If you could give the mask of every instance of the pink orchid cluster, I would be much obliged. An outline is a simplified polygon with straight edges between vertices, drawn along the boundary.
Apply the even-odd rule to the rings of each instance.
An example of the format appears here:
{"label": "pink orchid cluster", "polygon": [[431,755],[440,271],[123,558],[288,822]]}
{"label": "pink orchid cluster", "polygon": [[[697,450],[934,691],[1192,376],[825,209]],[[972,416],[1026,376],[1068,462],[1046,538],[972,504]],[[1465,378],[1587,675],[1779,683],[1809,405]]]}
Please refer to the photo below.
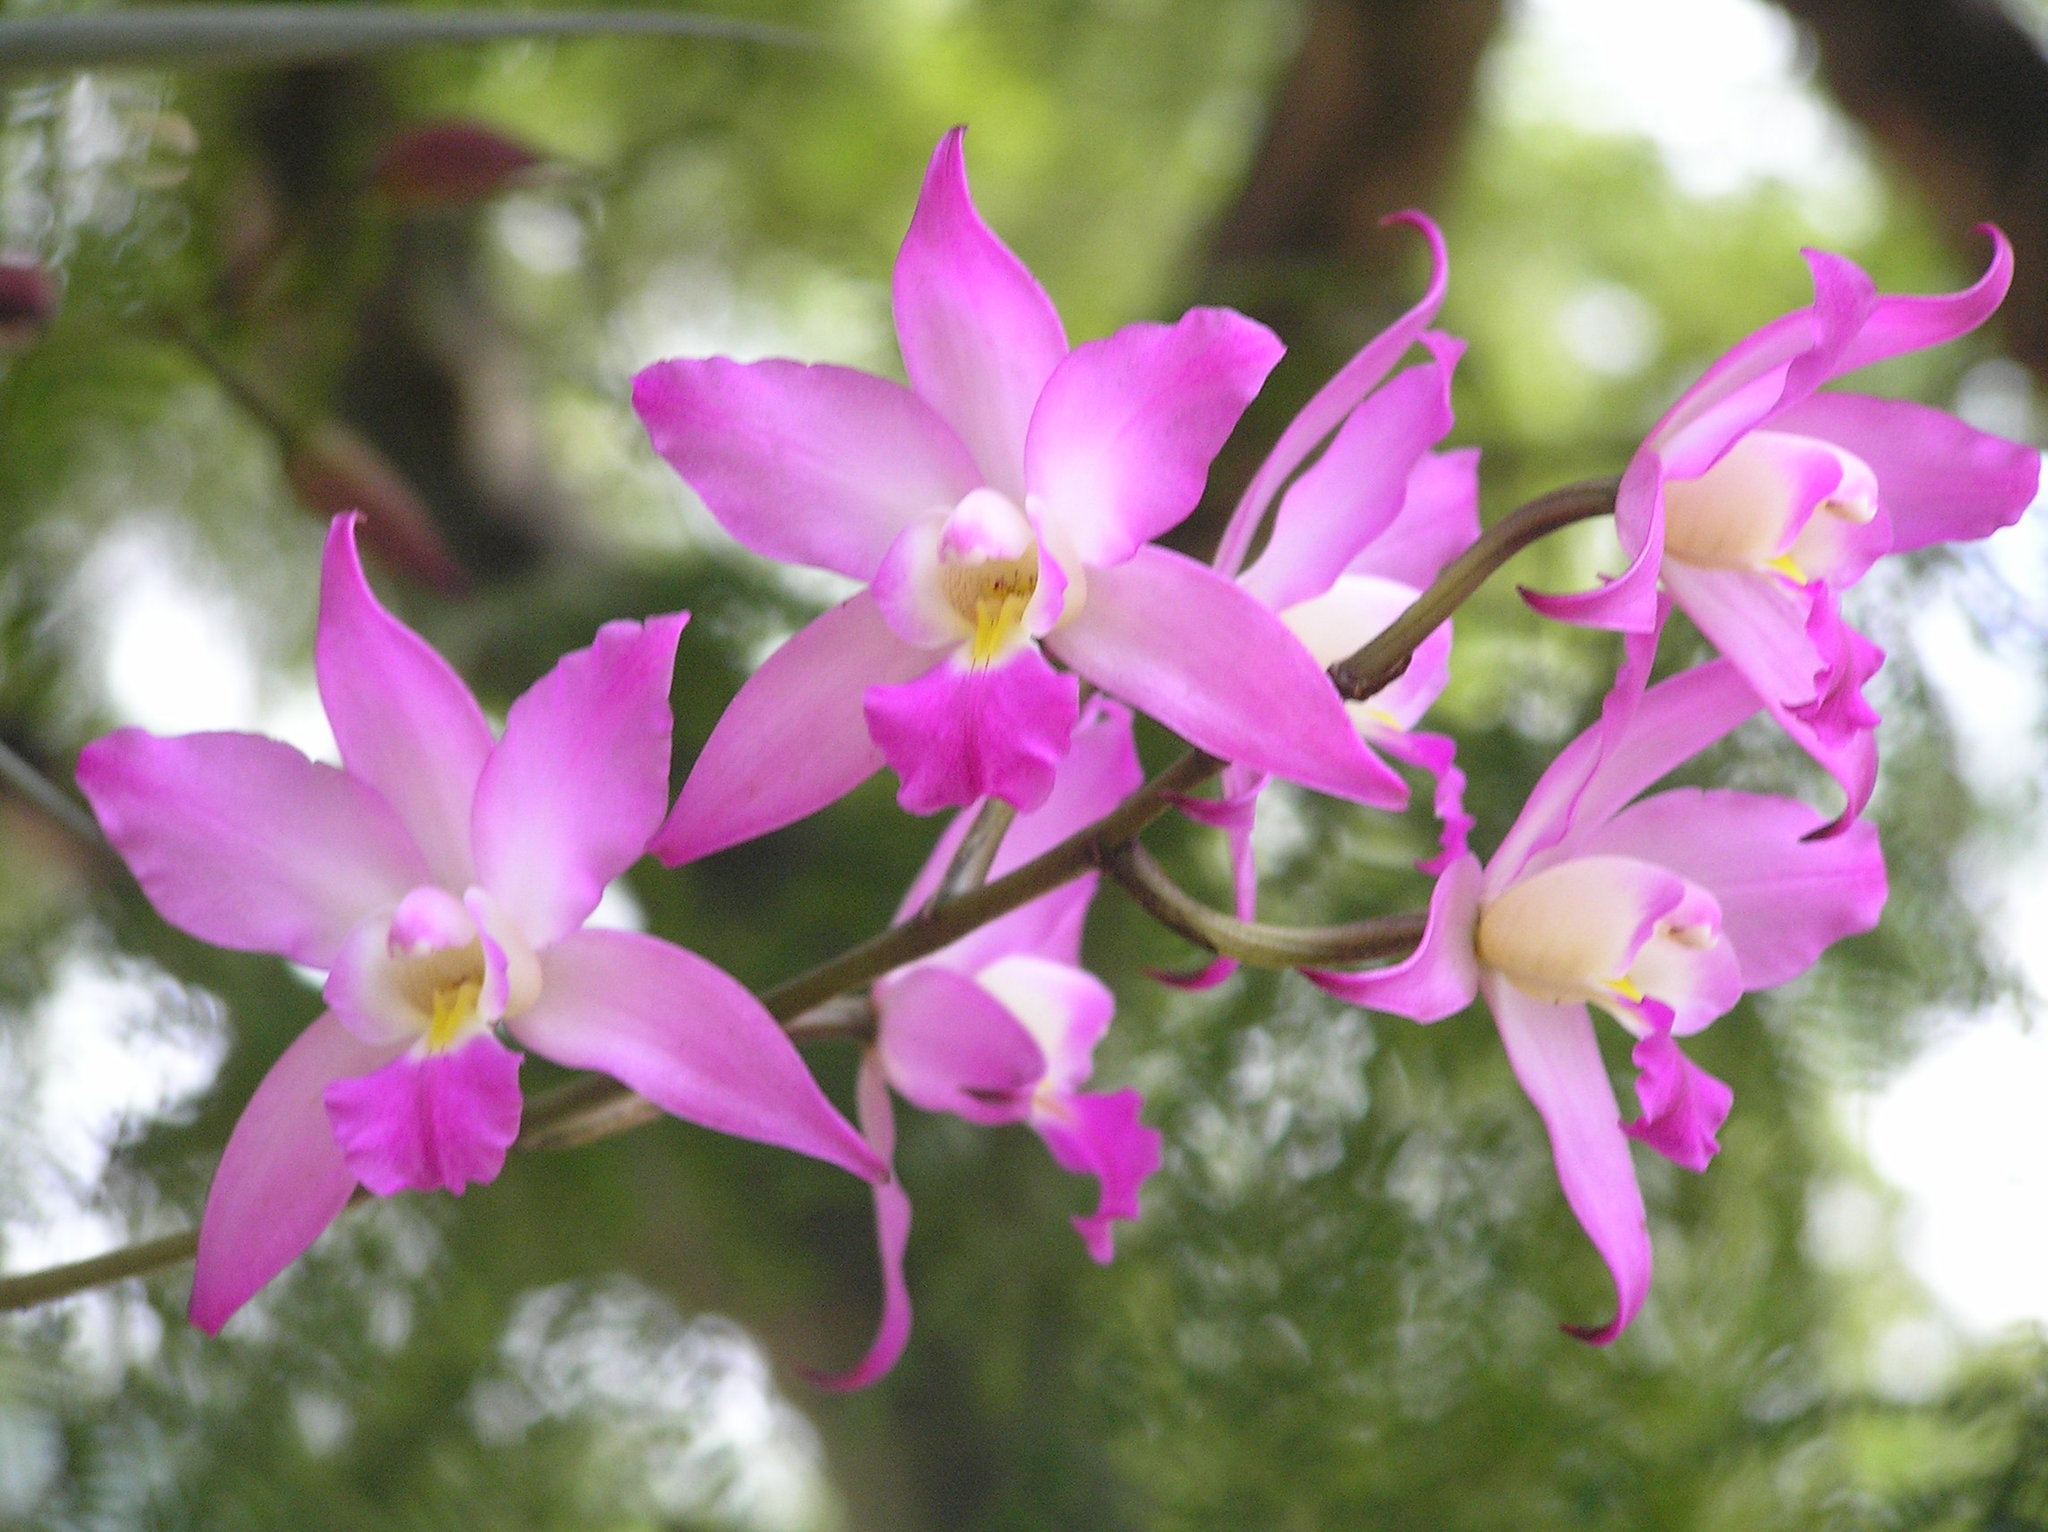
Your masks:
{"label": "pink orchid cluster", "polygon": [[[900,923],[937,906],[969,839],[1017,812],[987,871],[998,878],[1087,833],[1140,788],[1132,709],[1181,736],[1221,769],[1219,795],[1175,801],[1229,836],[1238,923],[1257,910],[1252,822],[1271,776],[1383,811],[1406,806],[1405,765],[1429,777],[1442,836],[1425,934],[1399,962],[1308,977],[1349,1003],[1429,1023],[1486,999],[1515,1073],[1547,1126],[1565,1196],[1614,1275],[1615,1316],[1578,1334],[1611,1341],[1645,1301],[1652,1259],[1630,1139],[1696,1172],[1714,1157],[1732,1092],[1686,1057],[1680,1041],[1877,921],[1887,887],[1876,831],[1860,817],[1876,780],[1875,715],[1863,692],[1883,655],[1844,618],[1842,596],[1879,558],[2008,526],[2035,496],[2038,455],[1926,407],[1821,388],[1855,367],[1964,334],[1995,310],[2011,274],[2004,238],[1982,280],[1950,297],[1884,297],[1845,259],[1812,255],[1816,301],[1740,342],[1667,412],[1622,475],[1614,512],[1628,567],[1595,592],[1527,597],[1539,613],[1624,634],[1622,663],[1596,723],[1562,750],[1486,860],[1473,853],[1452,740],[1417,727],[1450,678],[1449,608],[1391,685],[1349,702],[1324,673],[1393,624],[1479,538],[1477,450],[1444,450],[1461,343],[1433,329],[1449,270],[1436,227],[1411,213],[1433,256],[1425,297],[1334,376],[1279,438],[1206,565],[1155,542],[1196,508],[1214,458],[1282,351],[1265,327],[1220,308],[1070,346],[1049,298],[973,207],[958,129],[936,149],[891,288],[908,386],[847,368],[715,358],[662,361],[637,378],[633,399],[655,446],[744,547],[862,583],[768,658],[728,706],[669,805],[670,677],[685,614],[608,625],[519,699],[496,732],[454,670],[375,601],[356,558],[354,517],[336,518],[326,546],[316,660],[339,768],[253,735],[115,733],[86,748],[78,778],[108,836],[166,919],[205,940],[325,969],[325,1011],[269,1071],[229,1140],[202,1219],[191,1316],[212,1331],[308,1246],[353,1196],[490,1181],[521,1131],[520,1048],[610,1076],[676,1117],[824,1159],[872,1182],[885,1301],[869,1353],[828,1386],[865,1385],[891,1368],[909,1337],[908,1194],[895,1176],[892,1096],[978,1124],[1027,1123],[1062,1168],[1098,1182],[1098,1207],[1074,1224],[1099,1262],[1162,1156],[1135,1090],[1085,1090],[1115,997],[1080,961],[1095,871],[1024,899],[874,982],[855,1128],[827,1098],[763,1003],[705,960],[659,939],[589,926],[605,886],[648,851],[673,867],[791,824],[889,766],[907,811],[961,810],[902,904]],[[1786,796],[1653,785],[1761,711],[1840,781],[1847,805],[1833,817]],[[1661,629],[1677,607],[1722,656],[1651,685]],[[1599,1048],[1595,1008],[1632,1038],[1636,1115],[1624,1115]],[[1220,984],[1236,965],[1223,956],[1179,984]]]}

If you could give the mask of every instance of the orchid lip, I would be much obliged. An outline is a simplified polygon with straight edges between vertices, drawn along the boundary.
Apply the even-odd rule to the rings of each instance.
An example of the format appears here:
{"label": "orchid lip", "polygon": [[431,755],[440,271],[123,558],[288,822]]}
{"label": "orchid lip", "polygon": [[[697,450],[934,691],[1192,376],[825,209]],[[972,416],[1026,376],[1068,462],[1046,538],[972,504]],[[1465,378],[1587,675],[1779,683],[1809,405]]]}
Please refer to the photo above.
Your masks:
{"label": "orchid lip", "polygon": [[1878,486],[1875,474],[1861,458],[1830,442],[1798,434],[1752,430],[1698,478],[1670,480],[1665,484],[1666,554],[1694,567],[1775,572],[1804,585],[1830,562],[1830,543],[1841,530],[1870,523],[1878,511]]}

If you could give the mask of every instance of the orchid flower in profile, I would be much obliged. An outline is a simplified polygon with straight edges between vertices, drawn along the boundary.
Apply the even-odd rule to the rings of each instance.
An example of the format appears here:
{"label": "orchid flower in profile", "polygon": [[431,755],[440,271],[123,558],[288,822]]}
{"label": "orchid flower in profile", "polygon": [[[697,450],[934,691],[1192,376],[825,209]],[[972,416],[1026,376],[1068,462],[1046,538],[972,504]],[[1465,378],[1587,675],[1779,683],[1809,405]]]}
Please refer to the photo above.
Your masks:
{"label": "orchid flower in profile", "polygon": [[[858,1079],[861,1126],[880,1156],[893,1156],[895,1129],[889,1089],[928,1111],[950,1112],[976,1124],[1027,1123],[1063,1169],[1098,1179],[1098,1207],[1073,1221],[1091,1257],[1105,1264],[1113,1255],[1113,1222],[1137,1217],[1139,1187],[1160,1163],[1160,1135],[1139,1120],[1142,1099],[1134,1088],[1098,1094],[1080,1089],[1092,1073],[1092,1054],[1113,1016],[1114,996],[1079,964],[1082,929],[1098,876],[1091,873],[1015,910],[928,957],[884,976],[872,989],[879,1027]],[[1126,708],[1099,696],[1087,703],[1047,801],[1013,825],[991,870],[996,876],[1026,862],[1114,808],[1142,780]],[[846,1374],[818,1379],[826,1387],[849,1390],[875,1382],[894,1365],[908,1339],[912,1311],[902,1269],[911,1216],[907,1193],[895,1179],[874,1186],[884,1296],[881,1323],[867,1355]],[[932,898],[974,814],[968,810],[949,827],[904,901],[898,920],[908,918]]]}
{"label": "orchid flower in profile", "polygon": [[2011,249],[2001,232],[1987,226],[1995,251],[1984,276],[1965,290],[1938,296],[1880,296],[1868,276],[1844,257],[1809,250],[1816,300],[1754,332],[1708,369],[1655,426],[1623,476],[1614,521],[1629,563],[1622,574],[1593,592],[1527,597],[1540,612],[1565,621],[1643,633],[1657,620],[1660,587],[1749,679],[1780,726],[1839,781],[1849,800],[1838,825],[1862,811],[1875,784],[1874,714],[1861,689],[1882,662],[1882,651],[1842,621],[1838,599],[1881,555],[1982,537],[2015,521],[2036,495],[2040,456],[2034,449],[1986,434],[1930,406],[1845,392],[1819,392],[1821,385],[1865,365],[1956,338],[1983,323],[2001,303],[2013,273]]}
{"label": "orchid flower in profile", "polygon": [[[1427,217],[1411,212],[1395,220],[1413,223],[1429,241],[1433,275],[1422,300],[1358,353],[1302,409],[1254,476],[1219,545],[1216,565],[1277,614],[1322,668],[1356,652],[1405,610],[1448,562],[1479,536],[1477,450],[1433,451],[1453,424],[1449,384],[1463,345],[1426,327],[1442,303],[1448,272],[1442,236]],[[1452,631],[1448,621],[1422,641],[1402,677],[1371,698],[1345,707],[1362,740],[1391,757],[1427,770],[1437,781],[1437,813],[1463,832],[1462,777],[1453,765],[1453,741],[1414,728],[1448,683]],[[1257,803],[1268,777],[1257,769],[1234,763],[1223,772],[1218,798],[1182,800],[1184,813],[1229,835],[1237,916],[1249,920],[1256,912],[1257,874],[1250,844]],[[1157,975],[1181,987],[1207,988],[1234,973],[1236,962],[1219,956],[1193,975]],[[1256,528],[1277,493],[1280,503],[1268,539],[1250,568],[1237,572]],[[1419,341],[1429,359],[1388,379],[1394,365]],[[1323,453],[1304,471],[1300,466],[1319,445]]]}
{"label": "orchid flower in profile", "polygon": [[744,987],[702,958],[648,935],[585,927],[608,883],[638,859],[666,807],[673,655],[688,614],[610,623],[513,704],[499,739],[455,670],[376,601],[357,558],[354,515],[336,517],[326,540],[316,652],[316,680],[345,765],[316,764],[278,740],[231,732],[159,738],[131,727],[97,740],[81,754],[77,778],[109,839],[167,921],[204,941],[326,969],[325,1011],[283,1054],[253,1095],[227,1143],[202,1218],[190,1316],[210,1333],[310,1245],[361,1185],[380,1195],[439,1186],[454,1192],[496,1177],[520,1124],[519,1059],[499,1033],[562,1065],[603,1071],[683,1119],[823,1158],[873,1180],[888,1169],[820,1091],[787,1036]]}
{"label": "orchid flower in profile", "polygon": [[1406,802],[1402,780],[1363,747],[1320,668],[1264,605],[1213,570],[1149,542],[1187,517],[1201,496],[1210,463],[1282,351],[1269,330],[1228,309],[1194,309],[1173,324],[1139,323],[1071,349],[1049,297],[980,219],[968,191],[960,128],[939,143],[893,272],[894,323],[911,386],[840,367],[711,359],[662,361],[638,375],[633,398],[654,445],[737,540],[759,554],[847,575],[868,587],[800,630],[744,685],[712,733],[652,850],[674,865],[781,827],[835,800],[887,763],[899,774],[901,805],[920,814],[994,795],[1028,811],[1045,800],[1077,719],[1081,678],[1143,710],[1205,751],[1354,800],[1389,808]]}
{"label": "orchid flower in profile", "polygon": [[[1830,943],[1875,925],[1888,889],[1875,830],[1858,820],[1833,837],[1816,837],[1826,818],[1795,799],[1733,791],[1679,788],[1634,801],[1645,788],[1752,716],[1761,704],[1741,673],[1724,658],[1643,690],[1655,639],[1640,634],[1597,723],[1565,748],[1544,774],[1491,861],[1485,865],[1458,845],[1432,896],[1427,930],[1413,956],[1384,970],[1310,975],[1322,987],[1361,1006],[1430,1022],[1458,1012],[1483,992],[1517,1077],[1545,1122],[1564,1195],[1613,1275],[1619,1302],[1612,1322],[1572,1332],[1603,1345],[1625,1329],[1649,1291],[1652,1249],[1627,1140],[1634,1137],[1686,1169],[1702,1171],[1718,1150],[1717,1134],[1733,1101],[1729,1087],[1688,1060],[1677,1042],[1729,1011],[1743,993],[1775,986],[1807,970]],[[1631,1035],[1640,1115],[1625,1123],[1603,1062],[1589,1007],[1605,1012]]]}

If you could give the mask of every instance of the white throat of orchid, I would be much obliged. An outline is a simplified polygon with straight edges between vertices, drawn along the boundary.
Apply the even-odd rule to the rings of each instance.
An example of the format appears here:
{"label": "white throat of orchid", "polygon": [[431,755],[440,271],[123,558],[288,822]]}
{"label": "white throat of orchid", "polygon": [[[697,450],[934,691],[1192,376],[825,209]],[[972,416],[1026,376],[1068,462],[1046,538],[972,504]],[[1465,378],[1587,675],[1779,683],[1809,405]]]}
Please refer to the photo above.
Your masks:
{"label": "white throat of orchid", "polygon": [[1666,549],[1669,556],[1702,568],[1774,571],[1801,583],[1826,574],[1842,532],[1871,522],[1878,508],[1878,479],[1865,460],[1833,444],[1801,435],[1759,430],[1744,435],[1709,471],[1695,479],[1670,481],[1665,485]]}
{"label": "white throat of orchid", "polygon": [[330,975],[325,996],[347,1026],[367,1040],[410,1043],[414,1054],[428,1056],[452,1052],[530,1006],[539,995],[542,980],[537,956],[481,889],[471,889],[461,900],[438,886],[422,886],[409,893],[388,919],[368,922],[349,938]]}
{"label": "white throat of orchid", "polygon": [[968,662],[980,668],[1000,663],[1079,611],[1079,562],[1045,546],[1031,516],[1001,492],[985,487],[969,492],[952,510],[923,519],[900,534],[884,559],[872,587],[886,619],[901,638],[927,648],[963,648]]}
{"label": "white throat of orchid", "polygon": [[1663,868],[1625,856],[1591,856],[1564,861],[1513,884],[1482,909],[1475,942],[1480,960],[1532,998],[1557,1003],[1586,1002],[1602,1007],[1639,1035],[1645,1030],[1644,1001],[1659,1000],[1684,1021],[1693,1017],[1704,994],[1726,987],[1710,982],[1733,961],[1720,937],[1718,905],[1706,891]]}

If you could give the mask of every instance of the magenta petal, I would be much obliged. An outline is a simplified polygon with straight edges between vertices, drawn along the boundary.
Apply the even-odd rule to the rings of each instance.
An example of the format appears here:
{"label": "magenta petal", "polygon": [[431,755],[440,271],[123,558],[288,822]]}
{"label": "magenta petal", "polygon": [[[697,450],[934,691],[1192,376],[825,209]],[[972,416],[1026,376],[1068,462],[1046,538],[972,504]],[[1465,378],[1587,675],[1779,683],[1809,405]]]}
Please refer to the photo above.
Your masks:
{"label": "magenta petal", "polygon": [[1479,537],[1478,490],[1479,448],[1468,448],[1442,453],[1425,453],[1411,471],[1402,504],[1394,521],[1355,559],[1350,569],[1423,589],[1432,583],[1445,566]]}
{"label": "magenta petal", "polygon": [[1032,1115],[1032,1125],[1057,1163],[1070,1173],[1095,1176],[1099,1184],[1098,1206],[1092,1214],[1074,1216],[1073,1223],[1092,1259],[1106,1265],[1113,1257],[1113,1224],[1139,1217],[1141,1184],[1161,1165],[1162,1135],[1139,1120],[1143,1102],[1139,1091],[1128,1088],[1111,1093],[1077,1093],[1053,1098]]}
{"label": "magenta petal", "polygon": [[2013,251],[2003,232],[1991,224],[1978,226],[1993,241],[1993,256],[1983,275],[1968,287],[1949,294],[1881,296],[1829,372],[1831,377],[1913,350],[1940,344],[1973,330],[1990,318],[2007,294],[2013,271]]}
{"label": "magenta petal", "polygon": [[2036,497],[2041,454],[2033,447],[1981,432],[1948,414],[1917,403],[1845,393],[1817,394],[1773,418],[1772,429],[1811,435],[1839,445],[1863,459],[1877,474],[1882,506],[1892,525],[1892,551],[1909,551],[1942,542],[1976,540],[2016,521]]}
{"label": "magenta petal", "polygon": [[687,613],[640,621],[614,621],[603,626],[590,647],[570,653],[511,706],[503,738],[492,753],[478,785],[472,816],[478,880],[530,945],[540,947],[577,928],[594,911],[606,885],[639,858],[665,813],[672,724],[669,697],[676,647]]}
{"label": "magenta petal", "polygon": [[1665,469],[1657,454],[1647,447],[1638,451],[1625,471],[1618,489],[1614,517],[1615,530],[1630,561],[1623,572],[1590,591],[1556,594],[1521,590],[1524,601],[1535,610],[1557,621],[1630,633],[1649,632],[1658,621],[1658,584],[1663,555],[1663,524],[1662,479]]}
{"label": "magenta petal", "polygon": [[1452,862],[1440,876],[1432,893],[1427,925],[1419,945],[1408,958],[1387,967],[1359,972],[1305,971],[1306,976],[1324,990],[1360,1007],[1386,1012],[1422,1022],[1433,1022],[1458,1013],[1472,1003],[1481,976],[1474,947],[1481,878],[1479,861],[1468,854]]}
{"label": "magenta petal", "polygon": [[1724,1083],[1688,1060],[1668,1030],[1656,1030],[1636,1044],[1631,1058],[1639,1072],[1636,1088],[1643,1115],[1622,1125],[1626,1135],[1646,1144],[1681,1167],[1696,1172],[1704,1171],[1719,1150],[1717,1134],[1732,1107],[1733,1091]]}
{"label": "magenta petal", "polygon": [[1777,574],[1763,571],[1701,568],[1670,560],[1665,569],[1665,585],[1673,600],[1765,700],[1792,707],[1813,701],[1824,682],[1825,659],[1808,635],[1814,595]]}
{"label": "magenta petal", "polygon": [[[867,1387],[888,1373],[900,1357],[912,1328],[912,1307],[902,1267],[911,1223],[911,1204],[899,1180],[892,1176],[873,1187],[883,1300],[877,1332],[866,1355],[848,1371],[838,1374],[807,1373],[812,1384],[827,1391],[842,1392]],[[867,1142],[885,1164],[893,1158],[895,1131],[892,1108],[881,1064],[872,1049],[863,1061],[856,1087],[860,1124]]]}
{"label": "magenta petal", "polygon": [[862,591],[808,624],[771,655],[730,702],[694,764],[676,804],[648,847],[667,864],[677,866],[780,828],[837,800],[882,767],[884,757],[869,737],[861,703],[866,688],[909,679],[930,669],[937,656],[904,643],[889,630],[871,594]]}
{"label": "magenta petal", "polygon": [[969,976],[927,962],[890,975],[875,987],[875,1002],[881,1019],[877,1042],[890,1082],[901,1095],[926,1111],[951,1113],[973,1122],[987,1124],[1016,1121],[1023,1117],[1032,1090],[1046,1074],[1047,1061],[1041,1047],[1007,1007]]}
{"label": "magenta petal", "polygon": [[970,198],[962,145],[964,129],[954,128],[938,144],[894,269],[891,291],[898,339],[912,387],[955,431],[974,456],[985,482],[1022,504],[1025,437],[1032,411],[1049,376],[1069,348],[1053,303],[1019,259],[987,228]]}
{"label": "magenta petal", "polygon": [[682,948],[639,933],[587,928],[557,942],[542,954],[542,995],[531,1008],[507,1019],[508,1030],[526,1047],[559,1064],[607,1073],[673,1115],[718,1131],[810,1154],[874,1182],[887,1178],[888,1168],[819,1089],[787,1035],[752,995],[722,970]]}
{"label": "magenta petal", "polygon": [[1048,637],[1047,646],[1057,658],[1210,754],[1374,807],[1400,809],[1408,791],[1397,774],[1365,748],[1332,684],[1300,641],[1253,596],[1188,558],[1158,547],[1145,547],[1121,565],[1091,571],[1087,603],[1079,615]]}
{"label": "magenta petal", "polygon": [[346,1204],[357,1185],[332,1134],[320,1095],[331,1080],[376,1069],[392,1056],[392,1047],[373,1047],[357,1040],[331,1014],[321,1016],[288,1048],[258,1086],[234,1128],[213,1179],[199,1231],[197,1261],[190,1303],[191,1322],[214,1334],[248,1299],[309,1247]]}
{"label": "magenta petal", "polygon": [[1376,744],[1394,758],[1427,771],[1435,781],[1432,810],[1439,823],[1439,849],[1436,855],[1418,862],[1418,870],[1436,877],[1468,852],[1469,834],[1476,821],[1463,805],[1466,775],[1455,763],[1455,741],[1447,736],[1424,732],[1388,731],[1374,735]]}
{"label": "magenta petal", "polygon": [[487,1032],[446,1053],[402,1056],[365,1075],[333,1080],[322,1094],[335,1139],[354,1177],[378,1196],[440,1187],[458,1195],[470,1184],[484,1184],[496,1178],[519,1129],[522,1101],[518,1080],[521,1058]]}
{"label": "magenta petal", "polygon": [[1183,520],[1201,498],[1211,463],[1284,349],[1267,328],[1228,309],[1193,309],[1174,325],[1136,323],[1071,351],[1050,376],[1032,418],[1026,442],[1025,475],[1030,507],[1050,523],[1090,569],[1121,563],[1136,549]]}
{"label": "magenta petal", "polygon": [[432,646],[382,607],[366,582],[354,540],[358,513],[333,518],[324,553],[315,666],[321,698],[348,773],[378,791],[398,813],[437,881],[459,889],[473,880],[469,816],[476,783],[494,742],[490,728],[470,689]]}
{"label": "magenta petal", "polygon": [[929,405],[898,383],[846,368],[772,360],[750,363],[711,359],[662,361],[642,371],[634,381],[633,400],[657,452],[672,465],[735,540],[764,557],[830,569],[860,580],[871,579],[892,541],[910,522],[949,508],[982,481],[968,450]]}
{"label": "magenta petal", "polygon": [[923,814],[996,796],[1027,812],[1043,803],[1051,792],[1057,766],[1067,750],[1079,713],[1079,682],[1074,676],[1053,670],[1036,646],[1024,645],[1006,660],[983,666],[956,655],[911,682],[868,688],[862,701],[869,735],[901,779],[898,802],[908,813]]}
{"label": "magenta petal", "polygon": [[1603,1346],[1617,1337],[1637,1313],[1648,1292],[1653,1265],[1646,1216],[1615,1097],[1586,1007],[1534,1000],[1491,973],[1483,979],[1484,990],[1515,1074],[1546,1124],[1558,1173],[1567,1201],[1612,1274],[1617,1291],[1617,1310],[1613,1321],[1601,1327],[1566,1327],[1581,1338]]}
{"label": "magenta petal", "polygon": [[126,728],[89,744],[78,759],[77,780],[106,834],[161,915],[175,926],[217,946],[278,954],[313,967],[327,968],[354,926],[398,901],[429,874],[396,814],[376,792],[336,768],[312,762],[287,745],[255,735],[207,732],[166,739]]}

